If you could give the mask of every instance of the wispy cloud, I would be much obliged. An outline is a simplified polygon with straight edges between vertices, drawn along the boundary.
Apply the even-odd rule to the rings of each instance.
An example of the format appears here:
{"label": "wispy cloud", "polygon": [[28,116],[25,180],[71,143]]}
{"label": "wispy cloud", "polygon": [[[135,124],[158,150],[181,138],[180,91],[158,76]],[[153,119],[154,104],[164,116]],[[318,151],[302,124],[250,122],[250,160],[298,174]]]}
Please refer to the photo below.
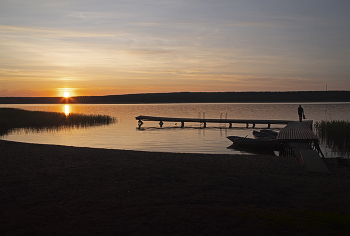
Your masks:
{"label": "wispy cloud", "polygon": [[147,91],[201,90],[246,89],[291,90],[306,87],[313,88],[329,80],[339,88],[350,89],[347,80],[350,76],[349,59],[349,23],[348,4],[344,1],[311,0],[307,1],[240,0],[196,1],[181,0],[175,1],[149,0],[145,1],[108,0],[96,1],[73,0],[49,1],[38,0],[30,1],[19,0],[2,2],[0,10],[0,78],[2,90],[9,94],[13,91],[26,88],[17,88],[18,84],[22,86],[37,86],[46,91],[68,86],[79,88],[91,86],[103,89],[122,87],[131,91],[142,90]]}
{"label": "wispy cloud", "polygon": [[34,37],[34,36],[47,38],[54,37],[61,37],[59,38],[68,37],[80,38],[97,37],[110,37],[123,36],[123,34],[121,33],[110,33],[91,32],[82,30],[80,31],[60,29],[60,28],[33,27],[26,27],[6,25],[0,25],[0,35],[9,36],[30,36]]}
{"label": "wispy cloud", "polygon": [[168,50],[153,50],[141,49],[139,50],[133,50],[127,51],[124,53],[131,54],[135,54],[146,55],[150,55],[167,54],[171,54],[172,52]]}
{"label": "wispy cloud", "polygon": [[111,12],[71,12],[66,15],[65,16],[65,17],[69,17],[87,20],[108,19],[115,19],[122,18],[127,16],[129,15],[125,13]]}

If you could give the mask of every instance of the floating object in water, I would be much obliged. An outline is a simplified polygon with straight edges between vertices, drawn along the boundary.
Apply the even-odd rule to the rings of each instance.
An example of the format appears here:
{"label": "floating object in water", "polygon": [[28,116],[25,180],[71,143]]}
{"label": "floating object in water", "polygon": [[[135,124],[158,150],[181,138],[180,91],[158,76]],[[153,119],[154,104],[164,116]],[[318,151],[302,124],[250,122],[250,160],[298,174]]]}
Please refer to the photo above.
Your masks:
{"label": "floating object in water", "polygon": [[228,136],[227,138],[231,141],[232,141],[234,146],[239,147],[245,147],[261,149],[273,149],[277,147],[278,141],[275,139],[264,138],[258,139],[247,138],[236,136]]}

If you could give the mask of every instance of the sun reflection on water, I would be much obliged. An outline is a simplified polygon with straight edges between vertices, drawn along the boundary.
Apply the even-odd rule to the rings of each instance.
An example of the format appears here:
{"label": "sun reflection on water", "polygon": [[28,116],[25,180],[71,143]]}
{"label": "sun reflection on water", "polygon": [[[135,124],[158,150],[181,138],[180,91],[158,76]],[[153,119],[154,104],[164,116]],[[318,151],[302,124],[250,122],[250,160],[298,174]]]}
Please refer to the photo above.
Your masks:
{"label": "sun reflection on water", "polygon": [[70,110],[69,105],[64,105],[64,111],[66,116],[68,116],[70,112]]}

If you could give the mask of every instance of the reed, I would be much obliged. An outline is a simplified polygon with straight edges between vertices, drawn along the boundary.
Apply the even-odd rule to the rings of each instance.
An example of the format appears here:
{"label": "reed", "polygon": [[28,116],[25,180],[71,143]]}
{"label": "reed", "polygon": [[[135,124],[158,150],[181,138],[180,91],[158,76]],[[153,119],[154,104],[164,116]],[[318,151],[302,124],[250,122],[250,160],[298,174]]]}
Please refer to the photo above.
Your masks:
{"label": "reed", "polygon": [[6,135],[10,132],[15,129],[21,128],[29,131],[52,130],[58,130],[70,128],[75,128],[95,126],[106,125],[111,124],[116,122],[115,118],[109,116],[103,115],[95,115],[73,114],[66,115],[65,113],[55,112],[31,111],[21,109],[13,108],[0,108],[0,136]]}
{"label": "reed", "polygon": [[324,121],[316,122],[314,126],[315,126],[316,133],[321,140],[321,141],[326,143],[329,147],[333,148],[333,152],[334,151],[349,155],[350,153],[350,122],[348,121],[340,121],[335,120],[331,121]]}

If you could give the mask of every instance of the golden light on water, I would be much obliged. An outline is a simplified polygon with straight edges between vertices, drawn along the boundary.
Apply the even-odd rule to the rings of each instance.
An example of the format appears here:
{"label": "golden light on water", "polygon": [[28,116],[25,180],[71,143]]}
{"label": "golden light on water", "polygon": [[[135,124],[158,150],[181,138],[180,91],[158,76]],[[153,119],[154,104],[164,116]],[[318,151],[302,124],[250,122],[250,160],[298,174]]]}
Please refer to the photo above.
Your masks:
{"label": "golden light on water", "polygon": [[64,107],[64,111],[66,115],[67,116],[68,116],[70,112],[69,105],[65,105]]}

